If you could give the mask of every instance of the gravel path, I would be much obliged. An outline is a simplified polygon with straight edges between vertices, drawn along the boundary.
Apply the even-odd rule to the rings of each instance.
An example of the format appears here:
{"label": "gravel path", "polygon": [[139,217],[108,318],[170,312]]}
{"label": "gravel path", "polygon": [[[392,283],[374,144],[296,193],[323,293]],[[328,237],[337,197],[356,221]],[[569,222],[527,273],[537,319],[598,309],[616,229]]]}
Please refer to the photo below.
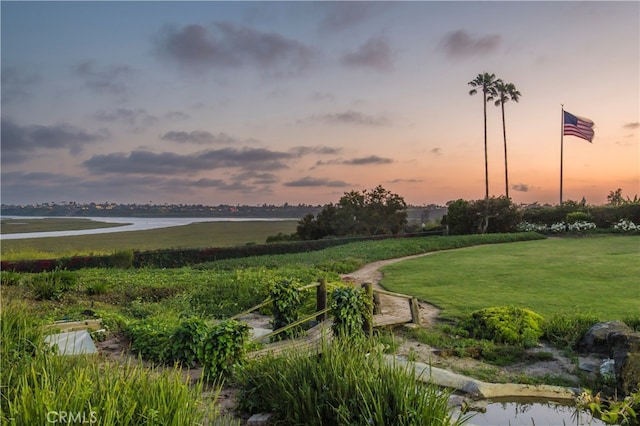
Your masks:
{"label": "gravel path", "polygon": [[[431,255],[432,253],[421,254],[378,261],[366,265],[360,269],[351,273],[342,275],[343,280],[353,282],[358,285],[369,282],[373,284],[374,289],[385,289],[380,285],[383,275],[380,269],[387,265],[410,259]],[[411,315],[408,301],[403,298],[386,295],[380,295],[381,309],[381,313],[375,316],[376,323],[393,323],[394,321],[401,322],[406,319],[411,319]],[[419,302],[420,317],[423,326],[427,326],[434,323],[439,313],[439,309],[433,305],[426,302]]]}

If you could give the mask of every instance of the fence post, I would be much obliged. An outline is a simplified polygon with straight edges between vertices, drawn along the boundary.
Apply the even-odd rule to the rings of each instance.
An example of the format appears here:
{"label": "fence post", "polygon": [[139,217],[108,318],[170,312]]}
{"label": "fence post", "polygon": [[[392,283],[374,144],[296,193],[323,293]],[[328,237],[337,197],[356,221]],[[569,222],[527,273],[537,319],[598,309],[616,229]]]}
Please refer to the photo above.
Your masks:
{"label": "fence post", "polygon": [[[316,312],[326,309],[327,305],[327,287],[325,278],[320,278],[320,285],[316,289]],[[326,321],[326,312],[315,317],[318,322]]]}
{"label": "fence post", "polygon": [[417,325],[421,325],[421,322],[419,310],[419,306],[417,298],[413,297],[409,300],[410,309],[411,313],[412,322]]}
{"label": "fence post", "polygon": [[373,315],[382,313],[381,308],[380,294],[374,291],[373,296]]}
{"label": "fence post", "polygon": [[363,320],[363,330],[366,336],[373,336],[373,319],[374,303],[374,299],[373,284],[369,282],[361,284],[365,292],[366,310]]}

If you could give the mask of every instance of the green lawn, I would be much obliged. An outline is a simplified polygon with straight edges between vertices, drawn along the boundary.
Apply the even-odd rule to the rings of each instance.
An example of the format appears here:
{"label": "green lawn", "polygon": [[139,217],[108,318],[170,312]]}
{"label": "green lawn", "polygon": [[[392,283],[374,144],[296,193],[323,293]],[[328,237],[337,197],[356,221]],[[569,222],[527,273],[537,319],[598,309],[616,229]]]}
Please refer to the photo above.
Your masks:
{"label": "green lawn", "polygon": [[573,313],[591,313],[605,320],[621,319],[640,314],[640,236],[594,236],[583,238],[565,238],[479,246],[437,253],[421,258],[401,262],[385,267],[383,285],[387,290],[412,295],[436,305],[442,309],[441,318],[456,318],[485,307],[510,305],[529,308],[544,316]]}

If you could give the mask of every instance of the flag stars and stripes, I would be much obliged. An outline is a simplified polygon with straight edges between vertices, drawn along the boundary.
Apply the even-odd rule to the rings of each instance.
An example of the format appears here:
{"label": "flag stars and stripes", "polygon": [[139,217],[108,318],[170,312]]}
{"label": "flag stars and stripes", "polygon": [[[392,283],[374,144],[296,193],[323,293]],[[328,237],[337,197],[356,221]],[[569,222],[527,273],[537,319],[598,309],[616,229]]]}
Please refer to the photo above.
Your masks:
{"label": "flag stars and stripes", "polygon": [[576,116],[564,110],[564,119],[563,134],[568,135],[575,136],[586,140],[592,142],[595,133],[593,129],[594,122],[588,119]]}

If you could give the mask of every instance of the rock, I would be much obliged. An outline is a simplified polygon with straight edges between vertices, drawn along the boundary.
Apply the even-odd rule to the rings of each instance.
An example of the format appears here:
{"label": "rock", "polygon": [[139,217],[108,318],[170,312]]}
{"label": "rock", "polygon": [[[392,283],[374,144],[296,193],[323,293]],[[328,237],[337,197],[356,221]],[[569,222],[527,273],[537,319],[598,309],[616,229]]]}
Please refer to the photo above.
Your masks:
{"label": "rock", "polygon": [[637,391],[640,383],[640,332],[634,332],[630,332],[613,334],[610,338],[611,348],[611,358],[613,358],[618,391],[627,396],[631,391]]}
{"label": "rock", "polygon": [[610,352],[611,346],[610,341],[610,337],[615,334],[626,333],[631,333],[634,331],[627,325],[620,321],[612,321],[595,324],[587,331],[578,344],[578,349],[583,352],[590,353],[596,353],[607,356],[610,356]]}

